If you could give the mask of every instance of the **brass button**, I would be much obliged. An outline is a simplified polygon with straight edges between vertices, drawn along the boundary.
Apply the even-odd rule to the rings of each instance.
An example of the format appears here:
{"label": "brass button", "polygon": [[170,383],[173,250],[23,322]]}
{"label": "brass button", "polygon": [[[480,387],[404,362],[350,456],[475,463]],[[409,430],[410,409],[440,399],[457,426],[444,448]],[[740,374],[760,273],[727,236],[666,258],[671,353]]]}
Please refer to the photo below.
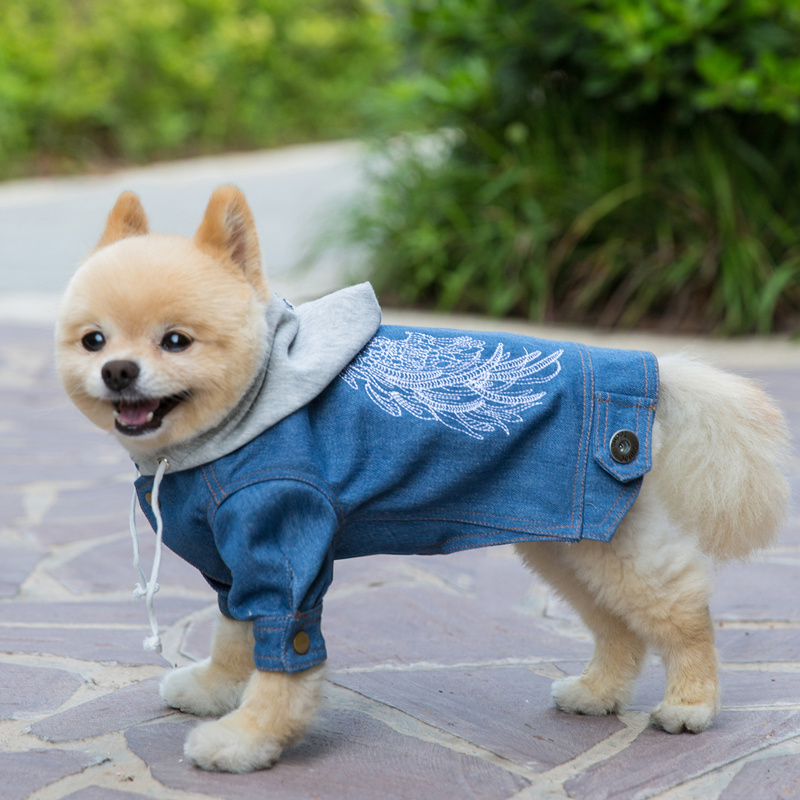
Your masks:
{"label": "brass button", "polygon": [[[145,499],[148,505],[152,506],[152,493],[148,491],[145,495]],[[161,503],[159,499],[159,508],[161,508]]]}
{"label": "brass button", "polygon": [[300,631],[295,636],[293,640],[293,648],[298,655],[304,655],[309,651],[310,645],[310,636],[304,631]]}
{"label": "brass button", "polygon": [[627,430],[618,430],[612,437],[609,444],[610,453],[613,459],[620,464],[629,464],[636,458],[639,448],[639,441],[637,436],[633,431]]}

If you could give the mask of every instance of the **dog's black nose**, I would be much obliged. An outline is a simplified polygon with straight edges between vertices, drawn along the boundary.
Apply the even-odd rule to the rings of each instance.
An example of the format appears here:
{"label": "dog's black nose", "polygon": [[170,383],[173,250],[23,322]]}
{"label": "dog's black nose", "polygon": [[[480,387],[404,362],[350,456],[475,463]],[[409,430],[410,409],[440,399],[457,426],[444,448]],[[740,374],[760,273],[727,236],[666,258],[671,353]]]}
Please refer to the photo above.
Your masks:
{"label": "dog's black nose", "polygon": [[120,391],[130,386],[135,380],[139,374],[139,367],[135,362],[126,360],[115,360],[107,362],[102,368],[101,375],[103,380],[107,387],[114,391]]}

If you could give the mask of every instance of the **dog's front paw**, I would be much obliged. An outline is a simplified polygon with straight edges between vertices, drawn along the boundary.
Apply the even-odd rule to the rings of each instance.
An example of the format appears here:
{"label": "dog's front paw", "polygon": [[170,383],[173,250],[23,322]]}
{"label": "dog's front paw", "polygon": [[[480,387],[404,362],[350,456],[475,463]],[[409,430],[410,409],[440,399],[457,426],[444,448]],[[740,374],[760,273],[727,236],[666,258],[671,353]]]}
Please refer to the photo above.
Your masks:
{"label": "dog's front paw", "polygon": [[185,755],[196,765],[206,770],[242,773],[271,767],[279,759],[282,749],[276,739],[250,731],[241,722],[234,713],[218,721],[203,723],[193,730],[187,739],[184,748]]}
{"label": "dog's front paw", "polygon": [[200,663],[172,670],[165,675],[160,686],[160,694],[167,704],[182,711],[200,716],[216,716],[225,714],[238,707],[247,681],[237,681],[207,660]]}
{"label": "dog's front paw", "polygon": [[599,716],[621,711],[627,703],[627,698],[621,698],[614,692],[599,690],[595,687],[591,686],[585,675],[564,677],[553,682],[551,695],[558,708],[569,713]]}
{"label": "dog's front paw", "polygon": [[685,731],[697,733],[706,729],[711,723],[717,714],[718,708],[712,704],[689,704],[683,705],[663,702],[651,713],[651,721],[653,725],[671,733],[680,733]]}

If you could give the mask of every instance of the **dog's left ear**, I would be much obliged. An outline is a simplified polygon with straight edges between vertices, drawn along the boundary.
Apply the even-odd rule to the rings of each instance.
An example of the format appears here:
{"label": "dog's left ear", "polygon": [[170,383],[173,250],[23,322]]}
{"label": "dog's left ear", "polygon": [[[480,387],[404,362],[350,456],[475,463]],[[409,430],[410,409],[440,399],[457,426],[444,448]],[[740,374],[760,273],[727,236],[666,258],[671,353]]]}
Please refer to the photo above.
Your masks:
{"label": "dog's left ear", "polygon": [[242,192],[233,186],[223,186],[213,192],[200,225],[194,237],[195,244],[201,249],[216,257],[227,258],[242,271],[255,290],[257,295],[263,299],[268,299],[268,292],[261,268],[261,255],[255,223],[251,212]]}

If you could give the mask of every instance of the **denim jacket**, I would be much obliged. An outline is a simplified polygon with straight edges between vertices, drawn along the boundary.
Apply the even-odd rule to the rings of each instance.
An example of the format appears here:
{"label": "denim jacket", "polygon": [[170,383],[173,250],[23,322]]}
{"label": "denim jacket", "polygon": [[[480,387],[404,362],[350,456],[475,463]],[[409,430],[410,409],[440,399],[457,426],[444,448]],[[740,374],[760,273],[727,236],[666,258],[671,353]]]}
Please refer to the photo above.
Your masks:
{"label": "denim jacket", "polygon": [[[256,667],[262,670],[296,672],[323,662],[327,654],[321,630],[322,599],[332,579],[333,560],[375,554],[437,554],[497,544],[539,540],[574,542],[584,538],[608,541],[637,496],[643,476],[651,467],[652,429],[659,388],[657,361],[650,353],[604,349],[504,334],[383,326],[358,356],[316,397],[238,449],[207,464],[167,473],[159,489],[166,545],[200,570],[217,593],[221,612],[231,618],[254,621]],[[145,475],[136,480],[140,504],[154,526],[149,500],[153,478]]]}

